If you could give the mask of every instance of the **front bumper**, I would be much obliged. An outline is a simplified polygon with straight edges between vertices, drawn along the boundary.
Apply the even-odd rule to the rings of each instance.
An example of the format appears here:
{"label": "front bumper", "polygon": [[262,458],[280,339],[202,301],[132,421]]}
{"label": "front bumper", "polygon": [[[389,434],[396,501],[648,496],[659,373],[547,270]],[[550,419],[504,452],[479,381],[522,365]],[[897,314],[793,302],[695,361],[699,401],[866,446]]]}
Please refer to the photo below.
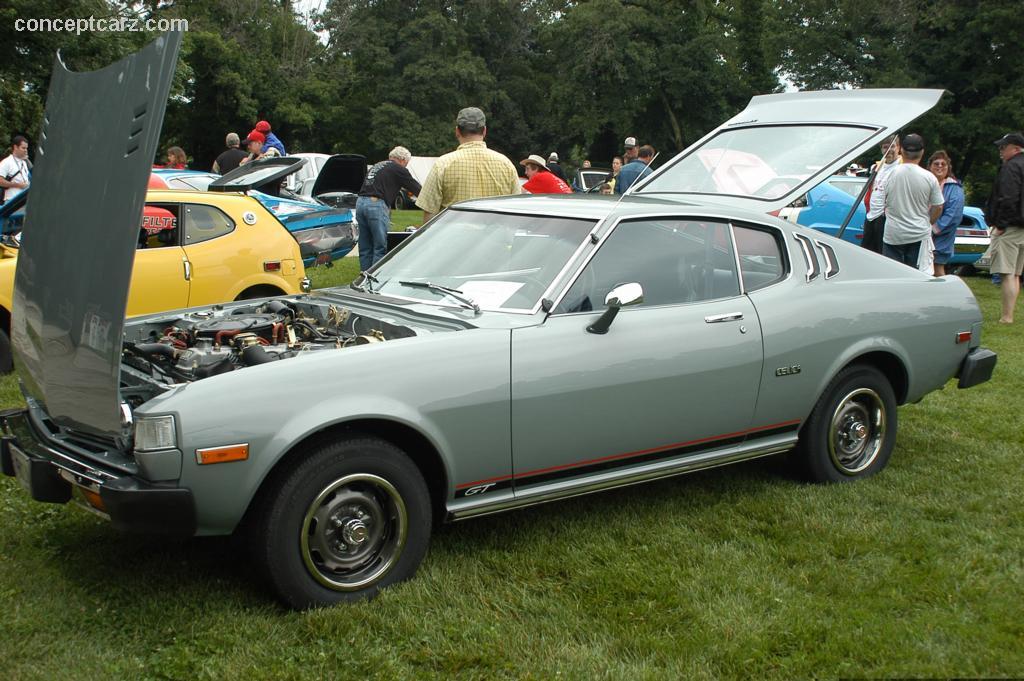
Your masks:
{"label": "front bumper", "polygon": [[957,375],[959,379],[958,388],[968,388],[990,380],[997,362],[997,357],[996,353],[986,348],[977,347],[971,350],[962,362]]}
{"label": "front bumper", "polygon": [[134,533],[193,536],[197,525],[195,504],[191,490],[163,483],[152,483],[114,469],[104,467],[39,432],[33,425],[27,410],[6,414],[0,423],[0,469],[6,475],[16,478],[36,501],[52,503],[68,503],[77,490],[92,510],[109,519],[116,529]]}

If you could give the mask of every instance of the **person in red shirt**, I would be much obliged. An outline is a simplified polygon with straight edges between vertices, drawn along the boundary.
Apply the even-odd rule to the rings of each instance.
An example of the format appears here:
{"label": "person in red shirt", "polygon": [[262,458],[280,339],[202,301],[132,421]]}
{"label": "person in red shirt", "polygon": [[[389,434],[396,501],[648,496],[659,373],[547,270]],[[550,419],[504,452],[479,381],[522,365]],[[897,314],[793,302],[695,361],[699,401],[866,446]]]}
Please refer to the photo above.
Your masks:
{"label": "person in red shirt", "polygon": [[557,194],[561,193],[568,194],[573,192],[565,182],[550,171],[542,157],[538,155],[531,155],[526,159],[524,159],[519,163],[525,167],[525,173],[528,180],[522,187],[526,191],[535,194]]}

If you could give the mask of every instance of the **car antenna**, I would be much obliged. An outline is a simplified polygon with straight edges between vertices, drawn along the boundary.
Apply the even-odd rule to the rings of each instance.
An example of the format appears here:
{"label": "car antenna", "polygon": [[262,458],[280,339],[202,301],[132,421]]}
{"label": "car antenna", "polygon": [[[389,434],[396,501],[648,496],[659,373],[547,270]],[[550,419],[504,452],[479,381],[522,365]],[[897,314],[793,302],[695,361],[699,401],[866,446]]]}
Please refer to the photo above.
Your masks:
{"label": "car antenna", "polygon": [[855,201],[851,206],[845,218],[836,234],[836,238],[842,239],[845,230],[858,208],[864,200],[866,194],[873,182],[884,161],[885,157],[894,146],[900,135],[895,134],[889,145],[883,153],[881,158],[878,162],[874,164],[864,184]]}

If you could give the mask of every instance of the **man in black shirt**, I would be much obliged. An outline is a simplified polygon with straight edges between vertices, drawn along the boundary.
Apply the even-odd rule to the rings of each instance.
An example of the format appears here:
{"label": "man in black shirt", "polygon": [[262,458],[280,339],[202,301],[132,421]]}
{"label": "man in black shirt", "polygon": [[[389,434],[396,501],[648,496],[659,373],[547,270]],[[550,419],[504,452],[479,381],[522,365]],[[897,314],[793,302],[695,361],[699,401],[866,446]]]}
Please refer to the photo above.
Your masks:
{"label": "man in black shirt", "polygon": [[1009,324],[1013,323],[1015,307],[1020,288],[1020,276],[1024,268],[1024,135],[1018,132],[1011,132],[996,141],[1002,163],[997,175],[985,213],[988,224],[992,230],[990,250],[992,255],[990,270],[993,274],[1001,274],[1002,300],[1000,323]]}
{"label": "man in black shirt", "polygon": [[421,186],[412,176],[407,168],[411,155],[408,149],[398,146],[391,151],[388,160],[376,164],[369,169],[358,195],[356,206],[356,218],[359,228],[359,258],[361,271],[367,271],[378,261],[383,258],[387,251],[387,235],[390,225],[390,206],[394,205],[398,192],[403,189],[415,195],[421,191]]}
{"label": "man in black shirt", "polygon": [[548,160],[547,169],[562,180],[568,184],[565,174],[559,163],[559,155],[555,152],[550,152]]}
{"label": "man in black shirt", "polygon": [[218,156],[212,167],[213,172],[223,174],[225,174],[238,167],[241,160],[248,155],[240,149],[240,139],[237,133],[232,132],[227,134],[225,141],[227,149]]}

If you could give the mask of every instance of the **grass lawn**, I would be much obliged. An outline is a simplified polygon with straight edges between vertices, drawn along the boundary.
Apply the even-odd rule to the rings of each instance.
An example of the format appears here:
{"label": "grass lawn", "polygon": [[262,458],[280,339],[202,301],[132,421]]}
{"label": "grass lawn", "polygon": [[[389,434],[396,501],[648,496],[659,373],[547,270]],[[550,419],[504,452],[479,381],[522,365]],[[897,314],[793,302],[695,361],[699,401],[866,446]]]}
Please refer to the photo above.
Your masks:
{"label": "grass lawn", "polygon": [[[307,268],[307,275],[312,281],[314,289],[349,284],[359,273],[359,266],[358,257],[351,256],[334,261],[331,267],[321,266]],[[392,222],[390,231],[404,231],[409,226],[420,226],[422,222],[423,212],[418,210],[394,210],[392,214]]]}
{"label": "grass lawn", "polygon": [[[118,534],[103,521],[79,509],[33,503],[11,478],[0,479],[0,679],[254,679],[379,678],[672,679],[856,677],[1024,677],[1024,477],[1021,472],[1024,320],[1012,327],[997,326],[998,289],[981,277],[970,280],[988,321],[983,342],[1001,355],[995,378],[981,387],[959,392],[953,383],[916,405],[902,406],[896,450],[885,472],[855,485],[813,486],[790,481],[772,458],[442,527],[417,577],[367,603],[302,613],[281,610],[258,582],[245,556],[230,539],[173,542]],[[312,273],[317,284],[357,273],[339,265]],[[2,407],[19,404],[13,379],[3,380]]]}

